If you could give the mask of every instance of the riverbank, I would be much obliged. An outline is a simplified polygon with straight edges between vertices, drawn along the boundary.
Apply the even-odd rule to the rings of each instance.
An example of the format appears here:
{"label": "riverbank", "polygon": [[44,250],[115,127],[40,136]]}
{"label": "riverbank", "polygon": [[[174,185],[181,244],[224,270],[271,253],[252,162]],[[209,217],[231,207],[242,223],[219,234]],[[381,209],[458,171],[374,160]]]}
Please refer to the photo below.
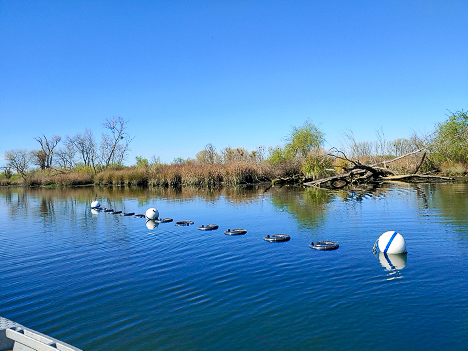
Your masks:
{"label": "riverbank", "polygon": [[0,180],[0,185],[7,186],[56,186],[60,187],[94,185],[101,186],[116,186],[173,187],[190,186],[201,187],[234,186],[248,184],[270,183],[275,179],[287,177],[294,177],[300,173],[300,165],[296,163],[290,163],[277,167],[265,162],[259,163],[239,162],[225,165],[221,164],[196,164],[192,163],[150,166],[146,167],[123,167],[119,169],[108,169],[95,174],[89,170],[70,171],[56,170],[50,170],[46,172],[34,172],[24,179],[16,177]]}
{"label": "riverbank", "polygon": [[[192,163],[150,166],[144,167],[123,167],[119,169],[108,169],[96,174],[89,170],[68,171],[56,169],[33,172],[24,179],[20,177],[12,177],[8,179],[0,179],[0,186],[53,187],[99,186],[108,187],[176,187],[189,186],[201,188],[210,188],[214,187],[265,184],[276,186],[292,185],[299,186],[326,183],[328,179],[341,178],[347,174],[331,169],[328,177],[324,176],[318,177],[304,175],[299,163],[290,163],[273,166],[267,162],[260,163],[240,162],[226,165],[220,164],[196,164]],[[396,175],[401,181],[412,182],[454,181],[464,183],[468,182],[468,176],[465,172],[460,175],[455,175],[451,172],[432,172],[416,175]],[[361,180],[368,181],[364,175]]]}

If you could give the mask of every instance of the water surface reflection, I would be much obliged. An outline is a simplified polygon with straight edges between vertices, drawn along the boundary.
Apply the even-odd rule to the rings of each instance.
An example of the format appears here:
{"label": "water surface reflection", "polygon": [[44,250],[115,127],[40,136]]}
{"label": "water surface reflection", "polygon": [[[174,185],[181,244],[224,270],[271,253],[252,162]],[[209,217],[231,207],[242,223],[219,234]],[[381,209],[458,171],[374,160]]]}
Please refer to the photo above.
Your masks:
{"label": "water surface reflection", "polygon": [[[263,350],[304,349],[354,350],[437,349],[462,350],[467,343],[466,314],[468,283],[465,278],[467,261],[467,185],[423,185],[419,184],[356,189],[347,192],[312,189],[251,187],[206,190],[189,188],[174,189],[88,188],[62,189],[0,188],[0,278],[0,314],[85,349],[93,350],[221,349],[226,350],[250,349]],[[372,244],[386,230],[396,230],[406,238],[408,255],[372,255]],[[104,207],[127,212],[144,213],[148,207],[157,207],[161,217],[174,217],[174,223],[158,224],[143,219],[91,210],[90,203],[97,198]],[[307,245],[313,240],[338,240],[340,248],[331,252],[314,250]],[[282,232],[292,236],[289,242],[273,244],[264,241],[263,236]],[[239,236],[223,235],[223,229],[245,227],[248,234]],[[217,223],[221,229],[199,232],[197,224]],[[194,220],[197,225],[181,227],[173,225],[178,220]]]}

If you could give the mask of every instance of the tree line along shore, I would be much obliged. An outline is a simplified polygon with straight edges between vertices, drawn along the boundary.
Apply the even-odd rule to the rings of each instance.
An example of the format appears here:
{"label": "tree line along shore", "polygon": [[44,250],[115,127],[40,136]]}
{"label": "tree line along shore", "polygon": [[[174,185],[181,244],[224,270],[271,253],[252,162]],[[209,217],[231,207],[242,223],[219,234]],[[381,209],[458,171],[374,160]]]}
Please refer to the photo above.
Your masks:
{"label": "tree line along shore", "polygon": [[0,174],[0,186],[81,186],[85,185],[116,186],[175,187],[187,186],[204,187],[232,186],[263,183],[276,184],[334,184],[332,188],[350,185],[357,180],[361,182],[372,181],[378,176],[418,175],[420,180],[435,175],[455,177],[462,177],[468,175],[468,115],[463,110],[448,114],[445,120],[437,124],[432,133],[424,135],[415,133],[410,137],[388,141],[382,131],[376,132],[376,141],[357,142],[352,132],[344,133],[345,145],[340,148],[324,149],[325,133],[309,120],[301,126],[293,128],[284,145],[269,148],[261,147],[250,151],[243,148],[226,147],[218,151],[211,142],[192,159],[175,158],[171,164],[162,163],[157,155],[149,159],[137,156],[134,165],[126,167],[123,163],[128,156],[132,139],[127,130],[127,121],[120,117],[105,121],[102,125],[104,129],[101,140],[97,141],[89,129],[72,136],[61,137],[56,135],[51,137],[41,136],[34,138],[38,143],[38,150],[12,149],[5,152],[5,163]]}

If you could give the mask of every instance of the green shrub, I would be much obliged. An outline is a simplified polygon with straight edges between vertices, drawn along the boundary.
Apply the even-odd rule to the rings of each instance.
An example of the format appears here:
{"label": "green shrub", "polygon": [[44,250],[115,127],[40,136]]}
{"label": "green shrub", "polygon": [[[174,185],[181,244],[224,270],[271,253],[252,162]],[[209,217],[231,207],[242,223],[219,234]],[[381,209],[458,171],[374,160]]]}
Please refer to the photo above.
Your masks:
{"label": "green shrub", "polygon": [[333,170],[333,159],[322,151],[317,150],[315,153],[311,153],[306,157],[304,158],[301,169],[303,174],[308,178],[317,179],[326,177],[334,174]]}
{"label": "green shrub", "polygon": [[438,124],[433,138],[430,144],[430,148],[434,157],[437,162],[441,163],[448,161],[455,163],[468,163],[468,114],[463,111],[459,111],[454,113],[443,123]]}

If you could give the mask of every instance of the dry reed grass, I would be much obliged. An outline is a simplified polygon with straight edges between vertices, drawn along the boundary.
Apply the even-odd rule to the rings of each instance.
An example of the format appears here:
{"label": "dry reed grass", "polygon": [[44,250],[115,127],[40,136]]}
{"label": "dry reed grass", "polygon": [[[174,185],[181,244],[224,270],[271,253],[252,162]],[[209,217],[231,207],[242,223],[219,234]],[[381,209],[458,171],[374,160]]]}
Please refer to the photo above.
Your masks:
{"label": "dry reed grass", "polygon": [[94,183],[93,175],[87,172],[77,172],[49,174],[45,173],[38,172],[30,175],[24,180],[23,185],[34,187],[35,186],[74,186],[89,185]]}

